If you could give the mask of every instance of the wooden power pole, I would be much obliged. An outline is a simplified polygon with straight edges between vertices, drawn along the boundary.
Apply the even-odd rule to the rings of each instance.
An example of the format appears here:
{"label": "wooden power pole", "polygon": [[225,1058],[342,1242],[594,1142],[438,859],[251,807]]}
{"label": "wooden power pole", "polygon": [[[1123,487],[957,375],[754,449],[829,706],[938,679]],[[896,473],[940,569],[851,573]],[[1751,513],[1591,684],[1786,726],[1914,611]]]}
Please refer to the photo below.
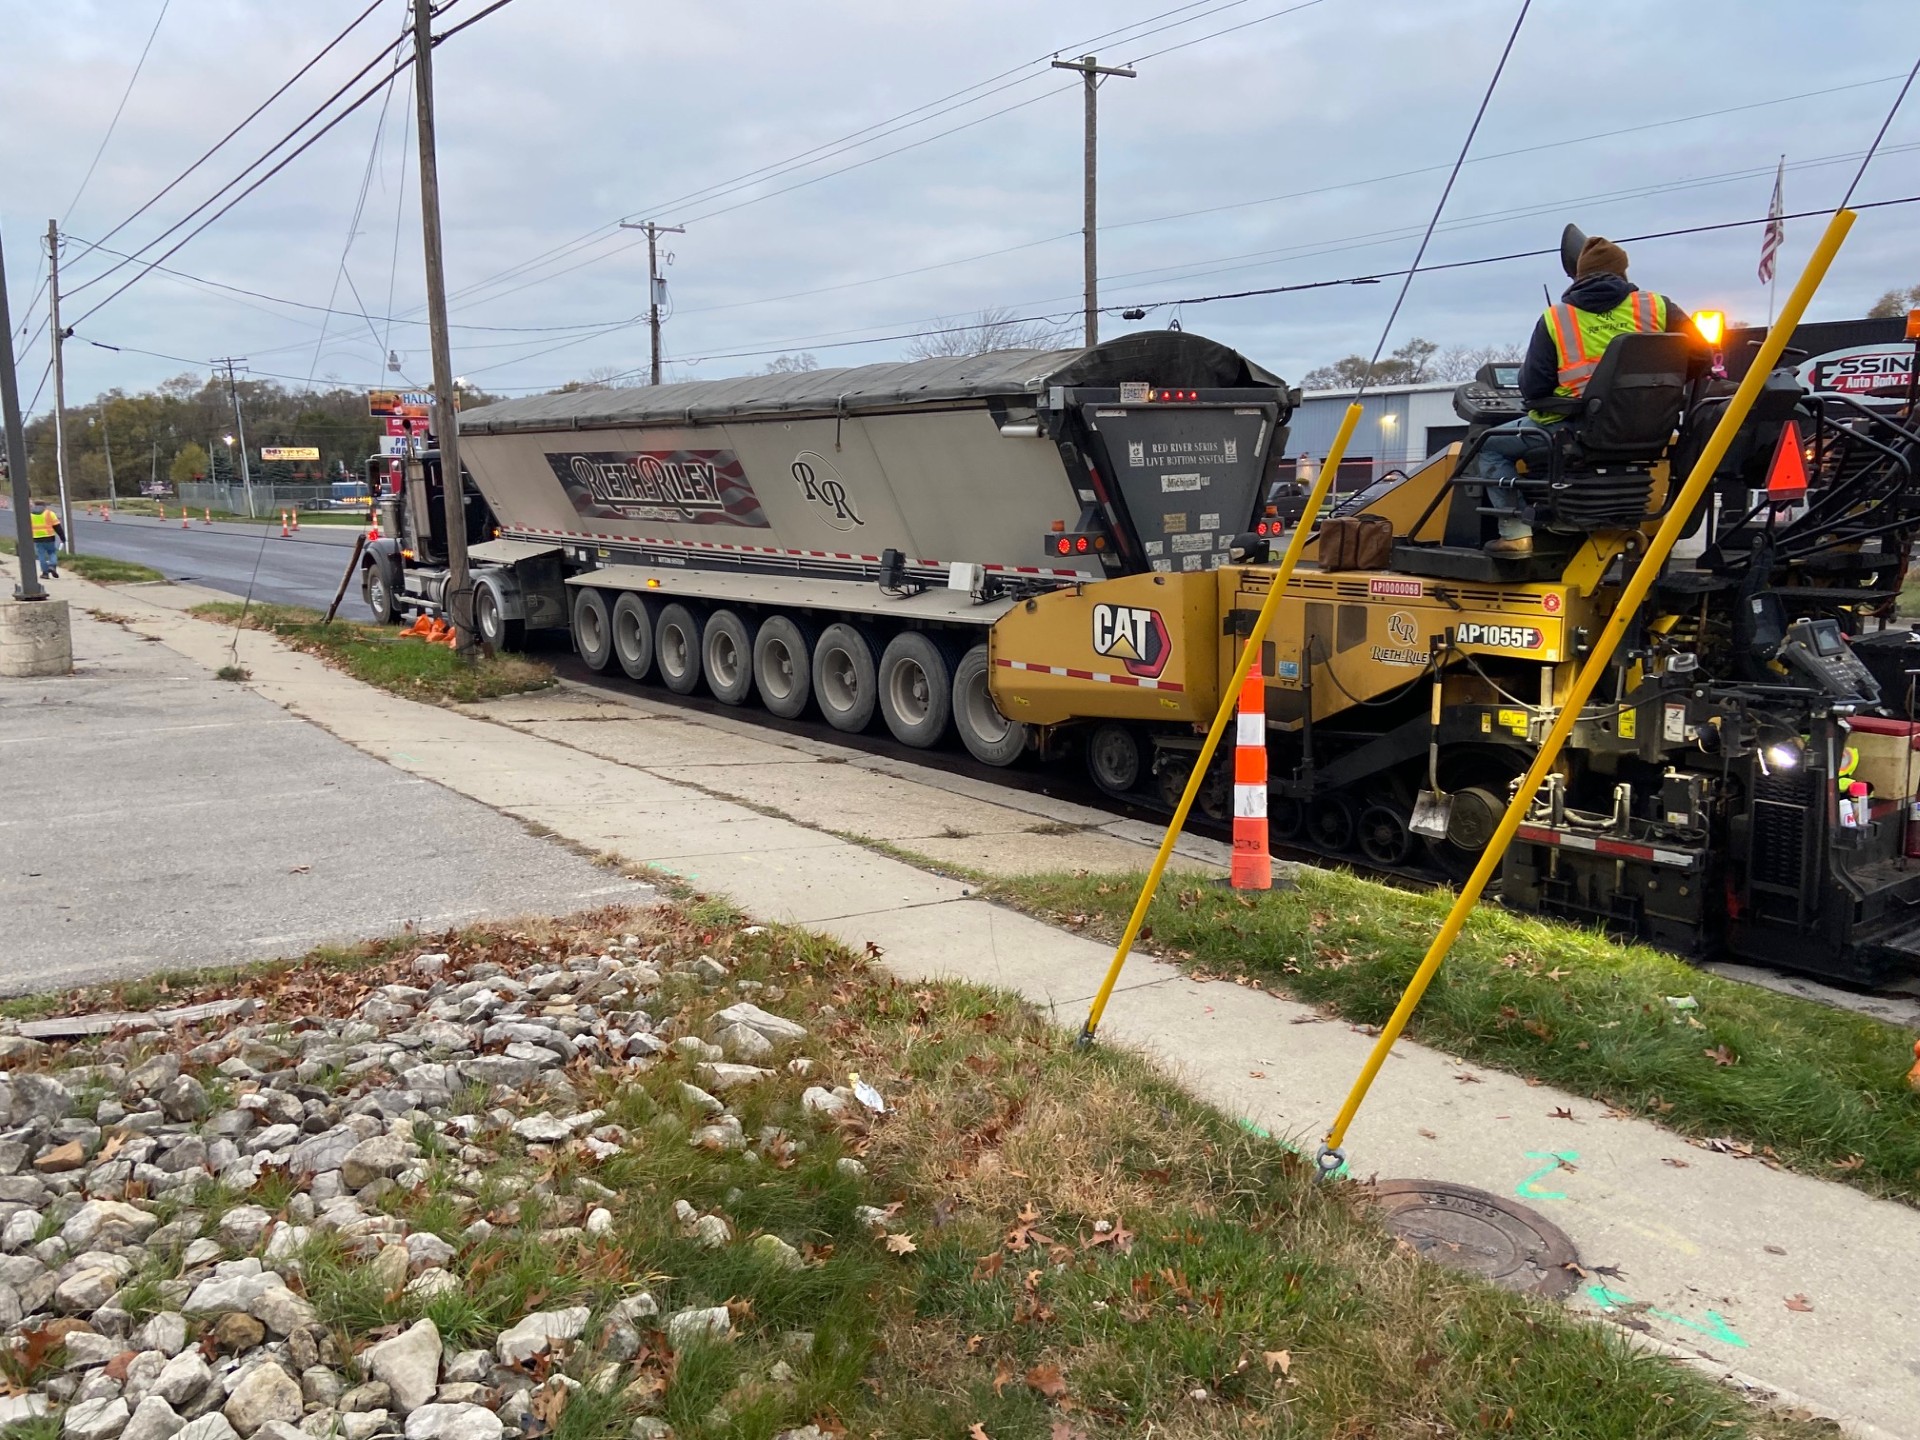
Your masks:
{"label": "wooden power pole", "polygon": [[69,500],[67,450],[65,430],[64,377],[64,331],[60,317],[60,291],[58,261],[59,241],[58,221],[50,219],[48,228],[50,328],[52,340],[52,366],[55,392],[54,419],[56,472],[61,520],[66,533],[66,549],[77,554],[77,528]]}
{"label": "wooden power pole", "polygon": [[621,228],[644,230],[647,235],[649,271],[649,307],[651,342],[650,384],[657,387],[662,383],[661,323],[660,310],[661,281],[658,274],[657,239],[659,234],[685,234],[684,226],[665,227],[650,220],[641,224],[621,223]]}
{"label": "wooden power pole", "polygon": [[1097,91],[1099,79],[1106,76],[1133,78],[1137,73],[1129,67],[1105,67],[1098,65],[1095,56],[1087,55],[1076,61],[1052,61],[1053,68],[1080,71],[1084,80],[1084,275],[1085,345],[1091,347],[1098,343],[1097,273],[1097,184]]}
{"label": "wooden power pole", "polygon": [[445,618],[455,628],[455,650],[470,651],[475,645],[472,596],[468,578],[465,495],[458,440],[458,416],[450,351],[435,141],[430,0],[414,0],[415,80],[423,236],[434,389],[434,417],[441,467],[448,554],[447,579],[441,601]]}

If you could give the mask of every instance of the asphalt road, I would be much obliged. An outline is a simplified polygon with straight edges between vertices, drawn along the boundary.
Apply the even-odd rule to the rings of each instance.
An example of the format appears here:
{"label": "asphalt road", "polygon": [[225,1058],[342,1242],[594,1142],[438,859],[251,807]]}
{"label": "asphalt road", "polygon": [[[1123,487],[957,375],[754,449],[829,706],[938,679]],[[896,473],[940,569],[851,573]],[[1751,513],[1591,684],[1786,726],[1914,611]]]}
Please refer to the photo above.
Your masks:
{"label": "asphalt road", "polygon": [[[243,597],[250,589],[255,600],[323,609],[330,603],[345,566],[355,530],[351,527],[307,527],[295,537],[280,538],[277,526],[219,525],[209,528],[196,522],[184,531],[179,525],[125,516],[106,522],[81,516],[68,531],[82,552],[146,564],[174,580],[188,581]],[[356,585],[343,602],[342,613],[354,618],[366,618]]]}
{"label": "asphalt road", "polygon": [[239,686],[214,680],[201,666],[115,625],[74,614],[75,675],[47,680],[0,679],[0,770],[34,780],[0,816],[0,996],[101,981],[153,971],[267,959],[413,928],[429,933],[484,918],[573,913],[611,903],[644,901],[651,892],[474,801],[388,766]]}

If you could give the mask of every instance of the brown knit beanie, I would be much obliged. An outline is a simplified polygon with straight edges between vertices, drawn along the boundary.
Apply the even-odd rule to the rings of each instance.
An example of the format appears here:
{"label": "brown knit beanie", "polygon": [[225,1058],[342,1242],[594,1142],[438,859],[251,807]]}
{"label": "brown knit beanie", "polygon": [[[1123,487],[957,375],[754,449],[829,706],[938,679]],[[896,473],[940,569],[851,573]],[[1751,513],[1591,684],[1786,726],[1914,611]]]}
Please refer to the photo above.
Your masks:
{"label": "brown knit beanie", "polygon": [[1587,239],[1579,254],[1576,266],[1576,279],[1583,279],[1594,274],[1607,273],[1626,278],[1629,257],[1620,246],[1602,237],[1595,236]]}

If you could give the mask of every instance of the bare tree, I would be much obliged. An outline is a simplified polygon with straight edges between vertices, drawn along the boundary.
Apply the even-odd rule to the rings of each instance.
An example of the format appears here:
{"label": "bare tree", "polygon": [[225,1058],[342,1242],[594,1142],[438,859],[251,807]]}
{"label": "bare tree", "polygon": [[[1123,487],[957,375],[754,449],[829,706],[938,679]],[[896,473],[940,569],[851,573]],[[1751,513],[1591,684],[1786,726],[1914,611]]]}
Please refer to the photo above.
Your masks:
{"label": "bare tree", "polygon": [[1911,288],[1890,290],[1882,295],[1867,312],[1869,318],[1897,318],[1906,315],[1909,309],[1920,305],[1920,285]]}
{"label": "bare tree", "polygon": [[1428,368],[1427,378],[1438,381],[1469,381],[1484,364],[1513,364],[1524,360],[1525,350],[1521,345],[1509,343],[1501,345],[1456,346],[1440,351]]}
{"label": "bare tree", "polygon": [[616,388],[634,372],[609,364],[595,367],[581,379],[566,382],[555,393],[573,393],[583,391],[598,391]]}
{"label": "bare tree", "polygon": [[765,365],[761,373],[768,374],[797,373],[820,369],[818,358],[812,352],[792,352],[778,355]]}
{"label": "bare tree", "polygon": [[908,355],[915,359],[927,359],[970,356],[999,350],[1048,350],[1068,347],[1077,327],[1040,320],[1020,320],[1004,307],[990,307],[979,312],[972,323],[917,337],[909,344]]}

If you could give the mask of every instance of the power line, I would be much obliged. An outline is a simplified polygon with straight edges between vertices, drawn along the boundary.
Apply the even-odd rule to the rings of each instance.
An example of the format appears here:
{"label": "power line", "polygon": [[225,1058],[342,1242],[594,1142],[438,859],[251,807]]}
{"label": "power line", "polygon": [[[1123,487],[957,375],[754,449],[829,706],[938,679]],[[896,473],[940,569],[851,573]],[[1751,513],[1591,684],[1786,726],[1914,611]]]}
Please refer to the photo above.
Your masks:
{"label": "power line", "polygon": [[1303,2],[1255,18],[1206,35],[1193,38],[1137,58],[1129,63],[1138,64],[1241,30],[1312,7],[1323,2],[1323,0],[1303,0]]}
{"label": "power line", "polygon": [[102,241],[109,240],[138,218],[190,176],[323,59],[378,8],[382,0],[372,0],[362,12],[245,118],[164,187],[101,237]]}
{"label": "power line", "polygon": [[[77,286],[70,293],[77,294],[106,279],[132,263],[201,214],[328,109],[355,84],[390,55],[401,42],[395,41],[389,44],[255,160],[179,220],[135,249],[133,255]],[[270,178],[381,90],[379,82],[261,177],[160,257],[166,259]],[[114,294],[124,293],[125,286]]]}
{"label": "power line", "polygon": [[137,82],[172,0],[162,0],[156,19],[104,135],[80,184],[62,217],[61,224],[63,228],[87,187],[114,133],[121,116]]}

